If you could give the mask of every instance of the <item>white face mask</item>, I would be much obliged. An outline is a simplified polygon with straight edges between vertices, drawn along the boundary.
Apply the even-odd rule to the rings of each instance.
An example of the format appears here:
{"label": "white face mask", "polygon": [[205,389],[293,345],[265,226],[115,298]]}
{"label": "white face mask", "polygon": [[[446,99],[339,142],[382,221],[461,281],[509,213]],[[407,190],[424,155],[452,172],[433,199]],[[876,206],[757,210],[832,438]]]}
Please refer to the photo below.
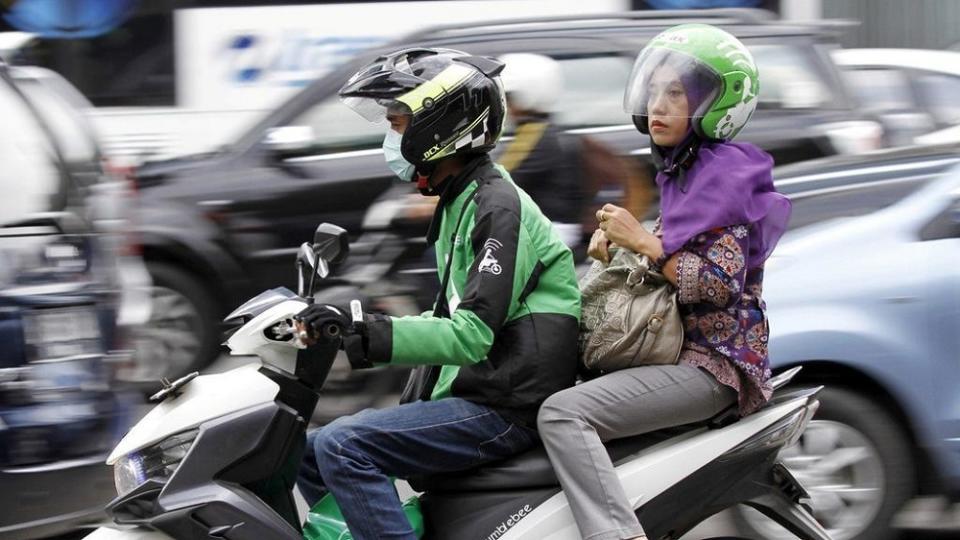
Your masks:
{"label": "white face mask", "polygon": [[415,167],[403,157],[400,149],[402,138],[401,134],[392,129],[388,129],[383,142],[383,150],[385,159],[388,166],[394,173],[398,177],[404,181],[410,182],[414,180],[415,172]]}

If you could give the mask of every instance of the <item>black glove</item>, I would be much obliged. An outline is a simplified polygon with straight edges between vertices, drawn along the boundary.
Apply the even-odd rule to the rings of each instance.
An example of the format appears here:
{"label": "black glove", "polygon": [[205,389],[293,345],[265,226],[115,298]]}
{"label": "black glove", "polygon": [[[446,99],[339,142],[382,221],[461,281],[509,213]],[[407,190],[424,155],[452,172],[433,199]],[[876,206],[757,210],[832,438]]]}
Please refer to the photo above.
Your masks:
{"label": "black glove", "polygon": [[[319,341],[328,341],[332,339],[342,338],[340,342],[340,348],[344,350],[353,369],[367,369],[375,366],[367,358],[367,339],[366,326],[363,320],[354,322],[350,310],[331,304],[312,304],[300,312],[295,318],[308,326],[310,337]],[[330,336],[333,326],[337,327],[337,336]]]}
{"label": "black glove", "polygon": [[311,304],[294,317],[297,321],[304,323],[307,327],[310,338],[320,341],[329,341],[352,333],[352,322],[349,312],[337,306],[329,304]]}

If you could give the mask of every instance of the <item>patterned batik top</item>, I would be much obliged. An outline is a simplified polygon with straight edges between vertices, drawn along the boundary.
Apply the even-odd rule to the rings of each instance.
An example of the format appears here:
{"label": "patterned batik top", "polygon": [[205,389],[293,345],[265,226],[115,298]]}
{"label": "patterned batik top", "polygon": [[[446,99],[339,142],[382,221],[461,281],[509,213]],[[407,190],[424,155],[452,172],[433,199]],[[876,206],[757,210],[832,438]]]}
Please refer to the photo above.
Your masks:
{"label": "patterned batik top", "polygon": [[771,373],[767,349],[769,331],[764,302],[761,298],[763,267],[747,268],[746,255],[749,251],[749,228],[743,225],[714,229],[698,235],[687,242],[679,253],[677,269],[679,306],[684,325],[684,343],[679,363],[703,368],[715,376],[719,382],[736,390],[739,397],[739,411],[741,415],[752,413],[769,400],[772,390],[769,380]]}

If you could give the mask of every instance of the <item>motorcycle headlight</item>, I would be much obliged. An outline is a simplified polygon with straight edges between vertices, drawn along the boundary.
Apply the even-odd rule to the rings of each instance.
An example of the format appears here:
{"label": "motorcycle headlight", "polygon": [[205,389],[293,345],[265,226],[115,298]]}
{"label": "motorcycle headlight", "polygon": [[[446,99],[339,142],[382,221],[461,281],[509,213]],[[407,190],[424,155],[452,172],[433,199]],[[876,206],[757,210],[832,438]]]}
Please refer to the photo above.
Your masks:
{"label": "motorcycle headlight", "polygon": [[146,481],[147,478],[143,470],[142,457],[137,453],[131,453],[117,461],[114,466],[114,476],[115,484],[118,494],[122,495],[131,491]]}
{"label": "motorcycle headlight", "polygon": [[165,481],[175,472],[193,444],[200,430],[196,429],[174,435],[152,446],[138,452],[134,452],[118,460],[114,466],[114,472],[115,482],[118,494],[122,495],[135,489],[151,478]]}

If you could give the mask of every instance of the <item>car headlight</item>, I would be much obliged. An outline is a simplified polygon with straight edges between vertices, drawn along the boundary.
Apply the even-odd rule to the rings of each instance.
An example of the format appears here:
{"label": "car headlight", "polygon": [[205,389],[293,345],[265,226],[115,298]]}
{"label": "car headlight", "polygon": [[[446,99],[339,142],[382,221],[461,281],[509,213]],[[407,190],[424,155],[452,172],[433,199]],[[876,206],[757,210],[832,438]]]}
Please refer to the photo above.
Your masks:
{"label": "car headlight", "polygon": [[190,450],[199,432],[198,428],[174,435],[146,449],[128,454],[117,461],[114,466],[114,477],[118,494],[123,495],[137,488],[149,479],[166,480],[175,472],[182,460]]}

